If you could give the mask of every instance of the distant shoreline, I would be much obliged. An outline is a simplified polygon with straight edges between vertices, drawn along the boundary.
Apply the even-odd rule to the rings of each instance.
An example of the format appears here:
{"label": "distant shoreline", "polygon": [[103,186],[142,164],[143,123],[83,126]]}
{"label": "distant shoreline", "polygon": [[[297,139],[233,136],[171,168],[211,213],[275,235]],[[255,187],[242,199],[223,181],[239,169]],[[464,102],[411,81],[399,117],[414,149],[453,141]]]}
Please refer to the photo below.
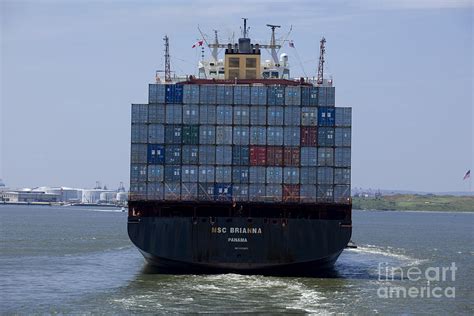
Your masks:
{"label": "distant shoreline", "polygon": [[453,196],[445,195],[443,196],[435,195],[401,194],[396,195],[373,197],[354,197],[352,201],[353,203],[353,209],[383,211],[401,211],[424,212],[444,212],[448,213],[453,212],[474,212],[474,196]]}
{"label": "distant shoreline", "polygon": [[474,211],[464,211],[452,210],[454,211],[439,210],[435,211],[431,210],[404,210],[388,209],[384,210],[372,209],[365,209],[353,208],[353,211],[370,212],[393,212],[414,213],[448,213],[446,214],[452,213],[473,214],[474,216]]}

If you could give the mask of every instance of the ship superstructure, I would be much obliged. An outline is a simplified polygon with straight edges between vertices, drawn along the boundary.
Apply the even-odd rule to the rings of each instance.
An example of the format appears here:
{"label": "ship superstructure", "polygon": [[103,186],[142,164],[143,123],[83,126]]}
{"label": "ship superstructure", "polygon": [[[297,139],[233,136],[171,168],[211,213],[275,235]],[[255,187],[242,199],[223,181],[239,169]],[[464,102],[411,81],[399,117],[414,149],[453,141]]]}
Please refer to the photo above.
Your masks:
{"label": "ship superstructure", "polygon": [[[226,44],[224,58],[219,60],[217,49],[224,47],[216,41],[209,45],[213,52],[211,60],[199,64],[199,76],[150,84],[148,104],[132,104],[131,176],[128,227],[129,236],[148,261],[163,271],[265,273],[289,274],[307,272],[332,265],[350,240],[352,230],[350,189],[351,161],[351,108],[335,107],[335,90],[331,81],[318,76],[317,80],[291,79],[288,59],[285,53],[278,57],[275,36],[276,25],[268,25],[272,30],[272,40],[268,46],[250,42],[244,24],[243,35],[236,44]],[[271,61],[262,61],[262,48],[271,48]]]}

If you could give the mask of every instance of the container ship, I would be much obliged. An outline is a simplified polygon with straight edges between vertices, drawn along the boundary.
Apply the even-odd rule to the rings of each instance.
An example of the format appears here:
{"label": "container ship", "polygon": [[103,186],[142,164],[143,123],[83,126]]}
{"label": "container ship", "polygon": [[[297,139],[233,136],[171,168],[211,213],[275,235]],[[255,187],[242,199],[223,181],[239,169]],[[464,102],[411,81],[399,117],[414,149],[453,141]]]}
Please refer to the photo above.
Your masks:
{"label": "container ship", "polygon": [[[335,107],[335,88],[332,80],[324,77],[325,39],[321,40],[318,72],[317,77],[291,79],[287,53],[278,55],[282,47],[275,39],[276,25],[268,25],[272,30],[270,44],[251,43],[245,23],[239,43],[220,44],[217,37],[210,43],[204,40],[198,43],[209,47],[212,58],[198,62],[198,76],[172,77],[169,66],[169,43],[165,36],[165,78],[149,85],[148,104],[131,104],[131,155],[128,235],[148,263],[164,273],[231,273],[281,275],[310,274],[333,265],[350,240],[352,231],[350,186],[351,176],[351,107]],[[261,60],[263,50],[270,52],[271,60]],[[224,51],[224,59],[219,59],[219,50]]]}

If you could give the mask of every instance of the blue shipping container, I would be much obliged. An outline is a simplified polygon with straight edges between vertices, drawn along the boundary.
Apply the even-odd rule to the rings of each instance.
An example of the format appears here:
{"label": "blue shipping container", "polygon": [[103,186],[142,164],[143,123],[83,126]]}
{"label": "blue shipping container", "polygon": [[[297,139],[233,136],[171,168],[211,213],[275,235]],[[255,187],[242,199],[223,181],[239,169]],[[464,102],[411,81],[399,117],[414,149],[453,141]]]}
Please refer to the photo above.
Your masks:
{"label": "blue shipping container", "polygon": [[216,183],[214,186],[214,195],[216,199],[216,200],[223,201],[231,201],[232,199],[232,184],[228,183]]}
{"label": "blue shipping container", "polygon": [[318,125],[321,126],[327,126],[331,127],[335,126],[335,108],[333,107],[319,107],[318,110]]}
{"label": "blue shipping container", "polygon": [[183,85],[168,84],[166,85],[165,94],[165,102],[168,103],[174,103],[181,104],[183,101]]}
{"label": "blue shipping container", "polygon": [[147,160],[148,164],[163,164],[165,161],[165,150],[163,145],[152,144],[148,144],[147,149]]}

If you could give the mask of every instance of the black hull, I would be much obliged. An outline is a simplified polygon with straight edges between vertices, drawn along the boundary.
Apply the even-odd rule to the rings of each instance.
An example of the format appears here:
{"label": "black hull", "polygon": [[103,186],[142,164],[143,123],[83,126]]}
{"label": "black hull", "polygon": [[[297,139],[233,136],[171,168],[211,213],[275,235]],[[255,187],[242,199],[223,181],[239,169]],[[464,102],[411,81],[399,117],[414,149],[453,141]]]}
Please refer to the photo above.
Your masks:
{"label": "black hull", "polygon": [[245,264],[240,266],[226,263],[206,264],[202,264],[176,261],[158,257],[141,251],[141,252],[149,265],[145,271],[156,273],[167,274],[214,274],[233,273],[249,275],[262,275],[285,276],[309,276],[320,275],[326,271],[331,269],[341,253],[342,251],[328,257],[312,261],[269,266],[253,267],[249,267]]}
{"label": "black hull", "polygon": [[230,273],[276,275],[310,275],[318,271],[332,267],[351,238],[352,229],[350,222],[330,219],[282,218],[209,217],[145,217],[129,216],[128,231],[131,240],[144,256],[146,260],[159,273]]}

